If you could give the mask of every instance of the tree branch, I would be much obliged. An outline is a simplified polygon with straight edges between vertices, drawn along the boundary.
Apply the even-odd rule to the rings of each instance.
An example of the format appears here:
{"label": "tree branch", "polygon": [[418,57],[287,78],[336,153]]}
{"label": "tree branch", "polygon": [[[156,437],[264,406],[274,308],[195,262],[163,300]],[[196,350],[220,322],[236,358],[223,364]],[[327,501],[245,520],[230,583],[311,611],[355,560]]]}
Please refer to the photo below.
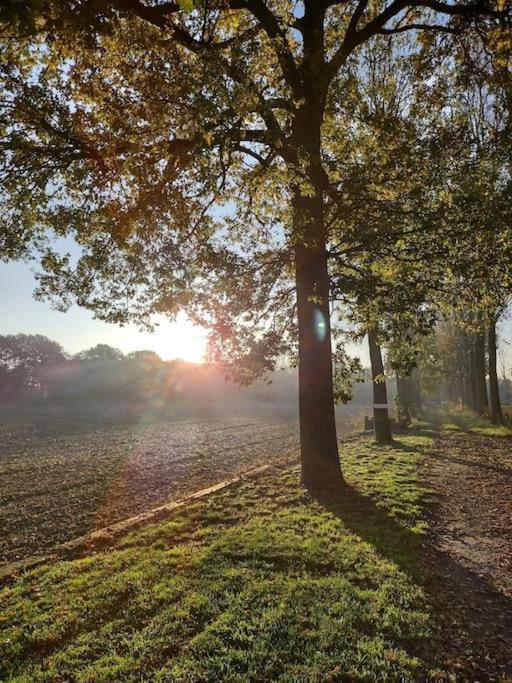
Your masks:
{"label": "tree branch", "polygon": [[413,23],[411,24],[388,29],[384,28],[379,31],[379,35],[391,35],[403,33],[410,30],[432,30],[457,35],[461,33],[460,29],[456,29],[445,25],[437,25],[418,23]]}
{"label": "tree branch", "polygon": [[250,156],[259,162],[260,166],[268,166],[268,160],[264,157],[253,150],[241,144],[233,145],[234,150]]}
{"label": "tree branch", "polygon": [[423,7],[428,8],[440,13],[452,16],[467,16],[482,15],[498,17],[505,13],[496,11],[489,8],[484,0],[479,0],[470,4],[461,4],[453,5],[435,0],[414,0],[416,1],[408,4],[412,7]]}
{"label": "tree branch", "polygon": [[[293,54],[287,40],[286,29],[281,26],[277,18],[267,6],[264,0],[226,0],[226,9],[239,10],[246,10],[257,20],[270,39],[274,41],[274,49],[282,71],[284,79],[296,97],[300,97],[302,90],[302,83]],[[133,14],[163,30],[171,30],[179,43],[188,49],[196,51],[206,48],[215,48],[224,47],[231,44],[230,40],[219,43],[213,43],[198,41],[171,20],[171,16],[179,12],[181,8],[177,2],[168,2],[158,5],[146,5],[140,0],[112,0],[112,6],[119,11]]]}
{"label": "tree branch", "polygon": [[275,52],[283,73],[283,77],[295,96],[300,98],[302,91],[302,84],[298,69],[292,52],[289,45],[285,28],[281,26],[277,18],[268,7],[263,0],[228,0],[229,7],[232,9],[244,9],[248,11],[256,18],[263,28],[270,39],[276,41],[275,48]]}
{"label": "tree branch", "polygon": [[171,27],[170,16],[180,11],[180,7],[178,3],[173,1],[151,6],[146,5],[139,0],[113,0],[112,6],[119,11],[135,14],[140,18],[162,29]]}
{"label": "tree branch", "polygon": [[[332,58],[328,66],[330,79],[334,76],[352,52],[360,45],[376,35],[382,34],[387,35],[404,31],[409,29],[404,27],[399,30],[385,27],[387,23],[405,9],[425,8],[433,10],[440,15],[451,16],[472,17],[480,15],[497,17],[502,16],[505,12],[496,12],[488,7],[485,0],[478,0],[470,4],[449,4],[436,0],[394,0],[379,14],[372,19],[361,29],[357,31],[357,25],[366,7],[366,0],[360,0],[350,20],[349,25],[342,44]],[[435,29],[450,33],[457,32],[451,27],[419,23],[414,26],[419,30],[430,30]]]}

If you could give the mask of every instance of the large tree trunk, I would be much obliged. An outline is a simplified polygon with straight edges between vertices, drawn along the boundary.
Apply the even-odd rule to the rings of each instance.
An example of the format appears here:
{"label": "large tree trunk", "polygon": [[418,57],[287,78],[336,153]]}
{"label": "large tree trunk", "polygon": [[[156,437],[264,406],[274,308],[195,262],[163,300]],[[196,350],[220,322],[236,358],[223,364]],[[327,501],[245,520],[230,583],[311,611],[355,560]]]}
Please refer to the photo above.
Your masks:
{"label": "large tree trunk", "polygon": [[474,338],[475,362],[475,366],[474,368],[476,380],[476,396],[477,412],[481,414],[487,411],[489,407],[488,401],[486,377],[485,356],[485,336],[481,333],[477,333]]}
{"label": "large tree trunk", "polygon": [[295,249],[299,346],[299,403],[302,481],[309,489],[321,489],[340,486],[343,482],[338,453],[333,395],[333,382],[330,321],[329,310],[329,285],[326,249],[300,246]]}
{"label": "large tree trunk", "polygon": [[489,376],[490,419],[493,424],[503,425],[503,416],[502,412],[497,371],[497,352],[496,329],[496,322],[494,319],[488,331]]}
{"label": "large tree trunk", "polygon": [[322,5],[308,4],[303,20],[304,30],[304,56],[302,68],[305,97],[294,115],[290,156],[299,180],[292,187],[293,228],[295,245],[295,266],[297,299],[299,382],[299,403],[302,483],[310,489],[319,490],[328,488],[341,489],[344,482],[339,461],[334,408],[333,377],[330,316],[330,285],[328,269],[327,240],[324,212],[324,197],[327,180],[321,157],[321,131],[326,94],[326,85],[313,75],[323,72],[323,21],[326,8]]}
{"label": "large tree trunk", "polygon": [[384,380],[384,370],[380,345],[378,343],[376,337],[375,330],[371,329],[368,332],[368,339],[373,385],[373,395],[374,405],[373,409],[375,436],[377,443],[382,444],[392,443],[393,439],[391,433],[388,410],[386,384]]}
{"label": "large tree trunk", "polygon": [[343,487],[343,478],[339,462],[334,407],[330,312],[330,288],[326,244],[327,239],[324,220],[323,177],[319,153],[320,137],[320,121],[315,128],[313,115],[307,116],[304,112],[296,124],[297,147],[304,150],[303,154],[310,157],[309,177],[314,193],[304,192],[303,187],[295,187],[293,199],[293,222],[295,242],[295,263],[298,333],[299,389],[299,405],[302,483],[311,490]]}

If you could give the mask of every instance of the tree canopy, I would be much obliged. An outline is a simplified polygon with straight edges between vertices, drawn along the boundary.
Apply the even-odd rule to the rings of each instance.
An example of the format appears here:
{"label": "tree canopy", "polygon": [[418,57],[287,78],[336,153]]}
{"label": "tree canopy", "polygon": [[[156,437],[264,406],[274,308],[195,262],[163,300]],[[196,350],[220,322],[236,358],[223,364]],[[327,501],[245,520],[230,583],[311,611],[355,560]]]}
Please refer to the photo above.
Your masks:
{"label": "tree canopy", "polygon": [[[340,276],[340,251],[345,258],[344,266],[374,270],[373,259],[378,256],[376,280],[386,280],[395,267],[385,258],[431,255],[435,244],[440,251],[453,249],[439,219],[451,201],[438,190],[453,159],[446,153],[432,166],[446,123],[446,99],[441,97],[444,75],[471,61],[500,63],[494,86],[502,89],[510,11],[501,0],[449,3],[438,0],[304,0],[215,0],[147,3],[140,0],[112,0],[104,3],[43,1],[22,9],[8,6],[1,46],[2,213],[0,252],[3,258],[36,258],[40,260],[39,296],[51,296],[62,310],[75,301],[106,321],[149,323],[152,313],[175,314],[183,306],[194,320],[212,329],[211,354],[236,370],[237,378],[245,382],[270,370],[285,353],[298,356],[303,480],[310,486],[341,483],[334,421],[331,322],[334,292],[351,295]],[[54,247],[54,238],[73,238],[82,250],[78,260]],[[374,81],[375,63],[388,59],[388,72],[381,84]],[[369,282],[360,277],[358,291]],[[421,163],[424,150],[430,163]]]}
{"label": "tree canopy", "polygon": [[95,346],[75,354],[74,359],[80,361],[104,361],[119,360],[125,357],[124,355],[120,350],[105,343],[100,343]]}

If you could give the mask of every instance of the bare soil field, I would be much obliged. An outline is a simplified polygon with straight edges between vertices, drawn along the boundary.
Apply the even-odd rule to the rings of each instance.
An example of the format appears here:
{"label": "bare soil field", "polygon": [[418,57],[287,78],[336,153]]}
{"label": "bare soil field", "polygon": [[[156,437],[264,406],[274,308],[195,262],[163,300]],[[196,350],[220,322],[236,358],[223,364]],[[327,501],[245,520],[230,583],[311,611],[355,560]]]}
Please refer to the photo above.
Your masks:
{"label": "bare soil field", "polygon": [[2,451],[0,458],[0,479],[2,483],[0,494],[0,561],[20,559],[29,554],[46,551],[56,544],[141,511],[189,491],[269,460],[296,447],[298,430],[293,422],[275,423],[251,421],[242,417],[217,421],[184,421],[155,424],[124,424],[112,425],[77,422],[73,424],[27,423],[4,425],[0,428]]}
{"label": "bare soil field", "polygon": [[[40,415],[31,419],[3,418],[0,430],[0,562],[9,562],[47,551],[55,545],[181,496],[297,450],[298,446],[298,425],[294,419],[243,416],[201,419],[184,419],[153,423],[130,421],[105,422],[96,417],[55,419],[54,415],[46,417]],[[349,414],[340,428],[351,428],[351,418]]]}

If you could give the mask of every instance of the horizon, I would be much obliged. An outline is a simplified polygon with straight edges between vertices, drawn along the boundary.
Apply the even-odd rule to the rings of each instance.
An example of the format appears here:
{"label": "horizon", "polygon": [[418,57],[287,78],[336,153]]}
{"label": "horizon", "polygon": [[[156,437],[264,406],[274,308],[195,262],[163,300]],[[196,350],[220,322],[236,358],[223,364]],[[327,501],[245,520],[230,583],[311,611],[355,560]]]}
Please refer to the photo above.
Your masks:
{"label": "horizon", "polygon": [[[9,297],[4,297],[0,302],[0,335],[17,334],[41,334],[59,343],[68,354],[75,355],[102,342],[120,350],[125,355],[135,351],[147,350],[156,352],[163,361],[179,360],[199,364],[206,363],[205,356],[207,331],[191,322],[183,312],[178,313],[176,321],[171,321],[163,317],[155,318],[157,325],[155,332],[142,331],[134,324],[122,326],[96,319],[91,311],[74,304],[65,312],[54,310],[49,301],[36,301],[32,295],[37,284],[30,263],[19,262],[0,263],[0,291],[9,291]],[[369,355],[364,341],[345,343],[345,349],[350,356],[358,356],[365,367],[369,364]]]}
{"label": "horizon", "polygon": [[[9,297],[4,297],[0,302],[0,335],[17,334],[41,334],[59,343],[67,353],[74,355],[103,342],[122,351],[125,356],[134,351],[148,350],[157,353],[163,361],[179,360],[199,364],[205,364],[205,357],[207,331],[191,322],[181,311],[174,322],[162,317],[158,320],[155,332],[142,331],[134,324],[121,326],[96,319],[92,312],[74,304],[64,313],[53,309],[49,301],[35,301],[33,294],[36,282],[31,266],[27,262],[0,263],[0,291],[9,292]],[[508,377],[512,374],[512,317],[510,307],[500,326],[498,349],[500,373]],[[365,340],[346,344],[345,349],[350,356],[358,356],[365,367],[370,361]]]}

